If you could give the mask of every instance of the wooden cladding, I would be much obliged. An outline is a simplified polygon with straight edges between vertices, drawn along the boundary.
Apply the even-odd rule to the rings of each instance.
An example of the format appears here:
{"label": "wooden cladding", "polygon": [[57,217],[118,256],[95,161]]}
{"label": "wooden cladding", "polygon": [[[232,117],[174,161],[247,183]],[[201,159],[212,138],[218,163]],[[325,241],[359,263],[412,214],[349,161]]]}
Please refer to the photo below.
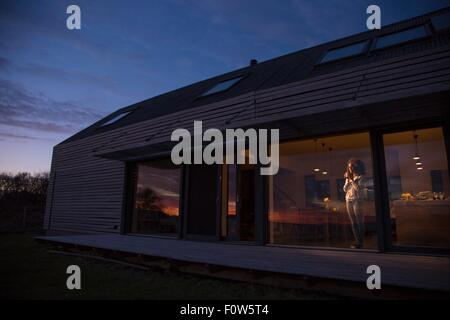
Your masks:
{"label": "wooden cladding", "polygon": [[119,232],[122,218],[125,170],[125,164],[120,161],[101,158],[105,154],[152,145],[169,141],[171,133],[175,128],[185,128],[192,131],[194,120],[202,120],[204,128],[230,128],[255,126],[270,122],[379,103],[449,91],[450,87],[450,45],[439,48],[376,62],[264,90],[260,90],[222,101],[178,112],[58,145],[54,149],[45,222],[45,226],[50,229],[79,232]]}

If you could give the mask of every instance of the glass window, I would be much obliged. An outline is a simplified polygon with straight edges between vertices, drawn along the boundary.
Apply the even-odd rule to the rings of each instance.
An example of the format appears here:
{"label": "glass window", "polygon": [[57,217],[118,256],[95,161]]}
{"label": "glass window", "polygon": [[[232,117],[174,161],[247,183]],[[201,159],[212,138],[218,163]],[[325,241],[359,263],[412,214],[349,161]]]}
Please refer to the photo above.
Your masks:
{"label": "glass window", "polygon": [[390,214],[393,236],[393,244],[405,246],[425,246],[450,247],[450,193],[448,164],[446,155],[442,128],[431,128],[422,130],[402,132],[384,135],[384,144],[387,174],[389,182]]}
{"label": "glass window", "polygon": [[353,248],[377,248],[372,165],[369,133],[347,135],[331,137],[317,140],[295,141],[280,144],[280,168],[277,175],[269,177],[269,242],[277,244],[325,246]]}
{"label": "glass window", "polygon": [[237,77],[232,79],[221,82],[215,85],[208,90],[204,93],[203,92],[202,96],[206,96],[211,94],[227,90],[242,79],[244,77],[240,76],[242,77]]}
{"label": "glass window", "polygon": [[365,42],[361,42],[351,45],[335,49],[329,50],[326,54],[321,61],[321,63],[327,62],[347,57],[358,55],[362,53],[365,49],[367,45],[367,41],[363,41]]}
{"label": "glass window", "polygon": [[382,36],[376,39],[375,49],[379,49],[409,41],[425,37],[427,36],[426,30],[425,30],[424,26],[420,26],[402,31]]}
{"label": "glass window", "polygon": [[445,13],[447,14],[443,14],[436,16],[432,17],[431,20],[434,27],[437,31],[443,31],[450,28],[450,13]]}
{"label": "glass window", "polygon": [[114,123],[118,121],[126,116],[132,112],[130,111],[122,113],[118,115],[117,115],[109,120],[102,124],[100,125],[102,126],[106,126]]}
{"label": "glass window", "polygon": [[[249,164],[230,164],[222,166],[222,176],[224,180],[222,184],[222,235],[226,240],[233,241],[255,241],[255,184],[254,186],[256,166]],[[246,151],[246,160],[248,163],[248,151]]]}
{"label": "glass window", "polygon": [[158,234],[172,236],[176,236],[177,234],[179,219],[179,198],[180,176],[180,168],[172,164],[170,159],[140,163],[137,166],[137,184],[135,192],[131,231],[132,233],[149,234]]}
{"label": "glass window", "polygon": [[228,232],[227,236],[235,239],[239,239],[239,228],[238,224],[236,203],[237,189],[237,169],[236,165],[227,165],[228,169],[228,195],[227,202]]}

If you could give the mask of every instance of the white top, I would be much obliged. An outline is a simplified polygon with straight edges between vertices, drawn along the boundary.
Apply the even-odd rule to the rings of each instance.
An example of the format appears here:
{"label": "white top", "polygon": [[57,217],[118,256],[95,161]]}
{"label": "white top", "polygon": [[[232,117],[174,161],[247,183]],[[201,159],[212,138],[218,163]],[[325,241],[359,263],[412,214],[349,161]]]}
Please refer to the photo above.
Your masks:
{"label": "white top", "polygon": [[358,175],[354,176],[353,181],[347,178],[344,185],[343,189],[346,194],[345,198],[347,202],[348,201],[360,200],[363,196],[364,181],[363,176]]}

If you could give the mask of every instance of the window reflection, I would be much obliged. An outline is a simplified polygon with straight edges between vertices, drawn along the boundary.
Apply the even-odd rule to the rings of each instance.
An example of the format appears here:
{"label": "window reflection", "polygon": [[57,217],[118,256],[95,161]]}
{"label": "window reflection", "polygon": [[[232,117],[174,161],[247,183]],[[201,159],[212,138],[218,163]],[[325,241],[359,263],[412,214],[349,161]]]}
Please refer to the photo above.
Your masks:
{"label": "window reflection", "polygon": [[137,182],[133,212],[131,232],[145,234],[159,234],[171,236],[176,236],[178,227],[179,213],[179,195],[180,169],[168,160],[160,160],[149,162],[141,163],[137,165]]}
{"label": "window reflection", "polygon": [[376,248],[375,208],[374,203],[372,167],[369,135],[365,133],[333,137],[316,140],[297,141],[280,144],[280,169],[277,175],[269,178],[269,239],[270,243],[294,245],[306,245],[363,248]]}
{"label": "window reflection", "polygon": [[239,227],[238,223],[236,206],[237,190],[237,169],[236,165],[227,165],[228,169],[228,204],[227,208],[228,224],[228,237],[234,239],[239,239]]}
{"label": "window reflection", "polygon": [[448,165],[445,150],[442,128],[432,128],[423,130],[408,131],[384,135],[386,167],[389,184],[390,211],[393,233],[393,243],[398,245],[411,246],[427,246],[450,247],[450,197]]}

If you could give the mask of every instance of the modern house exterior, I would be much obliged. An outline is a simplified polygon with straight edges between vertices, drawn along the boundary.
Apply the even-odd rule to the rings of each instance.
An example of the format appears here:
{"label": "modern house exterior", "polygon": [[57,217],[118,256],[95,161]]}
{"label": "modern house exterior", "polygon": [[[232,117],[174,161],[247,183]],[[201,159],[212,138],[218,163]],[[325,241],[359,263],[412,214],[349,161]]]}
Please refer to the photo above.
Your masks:
{"label": "modern house exterior", "polygon": [[[449,254],[450,247],[450,7],[442,10],[296,52],[260,63],[252,60],[249,66],[163,94],[116,111],[54,147],[44,227],[49,234],[79,233],[137,235],[225,243],[337,249],[350,248],[380,252],[404,252]],[[259,175],[259,165],[250,164],[198,165],[174,165],[170,158],[172,148],[171,133],[178,128],[192,129],[195,120],[202,120],[204,128],[263,128],[280,130],[279,158],[281,167],[275,176]],[[356,205],[349,202],[346,186],[349,162],[354,176],[363,177],[365,182]],[[247,151],[246,158],[255,156]]]}

